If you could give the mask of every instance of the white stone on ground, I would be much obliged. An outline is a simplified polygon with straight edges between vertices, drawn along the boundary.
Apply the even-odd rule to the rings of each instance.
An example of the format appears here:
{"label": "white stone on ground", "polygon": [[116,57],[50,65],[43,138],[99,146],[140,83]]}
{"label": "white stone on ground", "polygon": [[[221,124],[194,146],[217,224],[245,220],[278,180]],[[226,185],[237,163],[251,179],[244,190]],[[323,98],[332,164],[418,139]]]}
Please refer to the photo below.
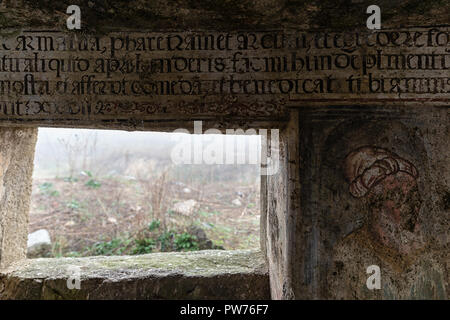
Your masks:
{"label": "white stone on ground", "polygon": [[26,254],[31,258],[35,257],[39,257],[48,255],[51,250],[51,240],[50,235],[48,231],[44,229],[40,229],[28,235],[27,248],[28,253]]}
{"label": "white stone on ground", "polygon": [[233,200],[232,203],[233,205],[238,206],[242,206],[242,202],[238,199],[237,198]]}
{"label": "white stone on ground", "polygon": [[197,201],[193,199],[189,200],[175,203],[172,209],[172,210],[176,213],[188,216],[192,215],[195,211],[198,205]]}

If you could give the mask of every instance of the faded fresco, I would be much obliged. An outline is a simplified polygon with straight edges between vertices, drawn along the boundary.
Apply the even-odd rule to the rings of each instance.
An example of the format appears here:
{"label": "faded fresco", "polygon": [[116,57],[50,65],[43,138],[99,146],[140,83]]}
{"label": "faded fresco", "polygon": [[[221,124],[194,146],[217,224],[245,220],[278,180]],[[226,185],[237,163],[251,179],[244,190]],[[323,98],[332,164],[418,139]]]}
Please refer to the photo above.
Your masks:
{"label": "faded fresco", "polygon": [[[447,299],[446,289],[447,275],[445,253],[439,250],[439,244],[433,238],[433,219],[426,220],[435,210],[430,200],[426,201],[430,196],[427,189],[418,185],[433,178],[421,171],[426,165],[426,150],[419,139],[417,131],[413,134],[404,126],[398,123],[392,123],[389,137],[388,125],[379,125],[373,123],[359,124],[352,141],[346,139],[347,133],[333,148],[341,148],[341,154],[334,166],[341,178],[331,187],[340,189],[334,200],[344,205],[340,219],[332,220],[340,231],[331,250],[332,255],[327,274],[327,282],[330,298],[339,299]],[[365,272],[370,265],[378,265],[381,270],[381,289],[369,290],[366,285],[367,278],[371,275]],[[395,142],[401,143],[403,139],[407,145],[402,147],[395,146]],[[400,150],[401,155],[392,150]],[[369,140],[372,144],[366,144]]]}

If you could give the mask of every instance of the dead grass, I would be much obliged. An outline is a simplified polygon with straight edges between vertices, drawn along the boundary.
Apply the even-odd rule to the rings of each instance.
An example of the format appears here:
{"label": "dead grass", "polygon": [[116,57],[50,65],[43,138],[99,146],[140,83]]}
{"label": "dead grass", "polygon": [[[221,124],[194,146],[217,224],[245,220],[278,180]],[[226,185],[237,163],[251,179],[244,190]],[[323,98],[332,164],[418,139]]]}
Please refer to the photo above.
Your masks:
{"label": "dead grass", "polygon": [[[163,170],[156,176],[151,177],[143,175],[135,178],[115,177],[94,178],[89,176],[80,176],[75,179],[56,178],[52,179],[34,179],[30,218],[30,232],[40,229],[46,229],[50,232],[54,247],[54,256],[85,254],[87,248],[100,241],[108,241],[117,237],[130,238],[137,234],[154,219],[159,219],[166,229],[176,228],[183,229],[195,225],[203,229],[214,243],[228,249],[259,248],[259,183],[239,184],[234,181],[208,184],[188,185],[170,179],[169,170]],[[175,202],[193,199],[199,203],[194,213],[188,216],[178,214],[171,210]],[[238,198],[242,205],[231,203]]]}

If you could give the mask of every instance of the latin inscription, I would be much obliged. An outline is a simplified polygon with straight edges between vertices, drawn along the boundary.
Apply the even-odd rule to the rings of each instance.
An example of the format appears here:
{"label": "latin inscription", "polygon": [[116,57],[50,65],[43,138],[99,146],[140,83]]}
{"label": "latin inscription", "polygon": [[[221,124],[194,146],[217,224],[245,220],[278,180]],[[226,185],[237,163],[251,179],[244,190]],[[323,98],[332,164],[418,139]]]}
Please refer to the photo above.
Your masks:
{"label": "latin inscription", "polygon": [[146,117],[175,114],[223,114],[241,112],[248,115],[248,109],[269,113],[281,111],[280,106],[294,106],[300,103],[353,99],[401,99],[415,101],[422,99],[448,100],[450,92],[450,32],[448,28],[413,29],[376,31],[368,33],[350,32],[346,33],[286,31],[217,33],[200,32],[167,33],[161,34],[150,32],[117,33],[101,36],[43,31],[26,31],[14,36],[0,38],[0,119],[80,119]]}

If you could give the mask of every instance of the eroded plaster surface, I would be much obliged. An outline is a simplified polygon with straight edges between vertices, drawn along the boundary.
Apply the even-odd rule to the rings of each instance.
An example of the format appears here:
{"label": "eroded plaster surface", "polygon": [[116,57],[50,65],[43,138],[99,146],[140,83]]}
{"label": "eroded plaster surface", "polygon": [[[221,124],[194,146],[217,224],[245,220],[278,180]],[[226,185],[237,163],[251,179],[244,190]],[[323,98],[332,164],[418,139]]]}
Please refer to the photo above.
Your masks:
{"label": "eroded plaster surface", "polygon": [[[303,257],[296,261],[303,261],[304,271],[296,273],[297,279],[294,283],[295,291],[301,295],[302,284],[308,288],[313,296],[338,299],[448,299],[448,263],[449,259],[448,240],[449,225],[447,200],[450,188],[449,135],[449,111],[445,108],[416,109],[418,108],[368,108],[364,110],[354,108],[305,111],[299,126],[304,128],[301,140],[304,165],[300,170],[302,193],[301,215],[296,225],[309,234],[305,243],[296,247]],[[381,270],[381,290],[369,290],[366,284],[368,278],[367,267],[377,265]]]}
{"label": "eroded plaster surface", "polygon": [[[37,126],[112,128],[131,130],[170,130],[182,127],[190,129],[194,120],[205,120],[205,128],[268,127],[280,129],[280,169],[276,175],[264,177],[262,184],[262,247],[269,269],[271,297],[276,299],[313,298],[373,299],[412,298],[448,299],[448,214],[450,206],[449,137],[449,4],[445,1],[379,1],[383,14],[383,30],[370,32],[365,27],[367,1],[169,1],[72,1],[82,7],[83,32],[67,32],[65,25],[65,1],[5,1],[0,11],[0,68],[1,74],[0,129],[0,268],[24,258],[27,217],[35,131]],[[368,291],[365,285],[367,265],[379,265],[382,272],[382,290]],[[41,260],[34,266],[48,268]]]}

